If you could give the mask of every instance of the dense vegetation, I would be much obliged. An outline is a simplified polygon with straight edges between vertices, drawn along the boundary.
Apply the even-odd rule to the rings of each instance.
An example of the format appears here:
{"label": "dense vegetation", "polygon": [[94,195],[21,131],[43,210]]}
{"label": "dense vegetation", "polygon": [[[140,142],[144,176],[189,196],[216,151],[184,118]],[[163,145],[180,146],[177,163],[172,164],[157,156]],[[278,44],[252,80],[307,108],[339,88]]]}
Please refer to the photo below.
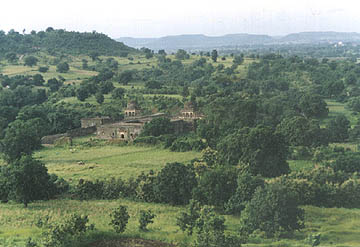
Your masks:
{"label": "dense vegetation", "polygon": [[[256,58],[240,54],[226,56],[215,50],[202,54],[190,54],[183,49],[169,56],[163,51],[156,53],[144,47],[137,53],[97,33],[83,34],[50,29],[45,32],[21,34],[12,31],[1,36],[5,40],[1,70],[25,68],[27,73],[5,73],[0,75],[0,149],[2,156],[0,175],[0,200],[5,203],[20,202],[26,207],[39,200],[53,200],[57,198],[87,202],[91,200],[130,200],[139,203],[154,203],[172,206],[187,206],[176,217],[176,226],[186,233],[194,246],[239,246],[259,238],[282,238],[294,236],[306,226],[305,208],[310,206],[327,207],[360,208],[359,152],[344,147],[357,145],[360,135],[358,119],[360,90],[359,65],[352,59],[313,58],[272,54],[261,54]],[[80,169],[66,180],[48,172],[52,166],[32,157],[33,152],[41,148],[41,137],[51,134],[60,134],[80,127],[80,118],[109,115],[115,121],[123,118],[122,108],[130,101],[136,101],[144,113],[166,112],[168,117],[154,119],[145,125],[143,133],[133,142],[109,142],[90,139],[80,144],[62,143],[50,155],[62,157],[57,151],[66,150],[72,154],[71,162],[75,162],[76,150],[90,150],[89,157],[113,144],[117,148],[152,148],[156,150],[166,148],[174,152],[197,151],[202,153],[187,163],[167,158],[152,171],[151,167],[124,177],[109,178],[108,173],[100,178],[97,173],[84,177]],[[51,222],[50,218],[43,218],[37,223],[44,235],[36,241],[30,239],[26,246],[68,246],[85,240],[88,235],[97,236],[96,226],[90,224],[87,216],[71,215],[62,222]],[[134,217],[124,205],[117,205],[108,216],[112,219],[107,222],[117,234],[123,234]],[[184,106],[192,106],[202,117],[193,122],[186,131],[176,131],[176,127],[169,117],[175,117]],[[138,231],[145,234],[158,219],[157,214],[150,210],[142,210],[137,213]],[[96,73],[73,81],[67,76],[76,70],[78,74],[92,72]],[[331,103],[345,106],[340,115],[331,108]],[[231,233],[226,228],[228,219],[237,219]],[[292,164],[299,161],[307,163],[305,169],[295,169]],[[86,169],[90,170],[107,165],[96,163]],[[125,159],[126,153],[113,162]],[[25,60],[20,59],[19,54],[25,54]],[[39,154],[38,159],[47,160]],[[93,53],[96,46],[98,53]]]}

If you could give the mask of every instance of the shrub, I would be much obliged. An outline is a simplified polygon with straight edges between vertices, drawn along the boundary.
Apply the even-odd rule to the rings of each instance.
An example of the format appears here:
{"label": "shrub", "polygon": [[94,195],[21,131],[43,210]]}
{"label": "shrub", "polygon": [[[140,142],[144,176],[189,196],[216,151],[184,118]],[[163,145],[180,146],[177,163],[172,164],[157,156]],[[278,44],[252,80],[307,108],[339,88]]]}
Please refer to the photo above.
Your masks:
{"label": "shrub", "polygon": [[212,170],[206,171],[200,178],[198,182],[198,186],[193,190],[193,199],[197,200],[204,205],[210,205],[218,207],[223,209],[224,205],[230,198],[235,192],[237,185],[236,181],[237,177],[237,173],[235,168],[227,168],[223,167]]}
{"label": "shrub", "polygon": [[88,221],[88,216],[81,216],[76,214],[72,214],[71,216],[66,219],[64,223],[58,223],[50,225],[43,234],[43,238],[42,242],[45,247],[66,247],[83,238],[85,233],[90,230],[94,230],[94,224],[88,225],[89,219]]}
{"label": "shrub", "polygon": [[195,173],[192,167],[179,163],[169,163],[158,173],[156,180],[156,185],[155,189],[157,198],[159,202],[168,203],[175,205],[180,205],[187,204],[191,198],[191,193],[197,182],[195,177]]}
{"label": "shrub", "polygon": [[45,66],[41,67],[39,67],[38,71],[42,73],[46,73],[49,69],[49,67]]}
{"label": "shrub", "polygon": [[226,212],[232,214],[237,214],[239,215],[243,209],[244,209],[247,202],[250,201],[254,193],[258,187],[263,187],[264,185],[264,180],[259,176],[253,176],[249,173],[248,172],[244,172],[240,174],[239,175],[237,179],[237,187],[235,192],[228,201],[225,206]]}
{"label": "shrub", "polygon": [[152,210],[146,210],[148,211],[142,210],[140,212],[139,225],[139,229],[142,231],[147,231],[147,225],[153,223],[153,219],[157,216],[150,211]]}
{"label": "shrub", "polygon": [[120,205],[118,208],[114,209],[112,213],[110,214],[111,220],[112,221],[108,224],[112,226],[117,233],[121,233],[125,231],[126,227],[127,224],[130,217],[127,211],[127,207],[125,206]]}
{"label": "shrub", "polygon": [[298,207],[299,203],[290,190],[283,186],[278,184],[268,184],[264,188],[260,187],[256,190],[251,201],[246,206],[241,217],[241,231],[246,232],[250,234],[256,230],[264,231],[267,237],[272,237],[276,234],[284,232],[290,232],[304,228],[303,220],[304,222],[304,210]]}

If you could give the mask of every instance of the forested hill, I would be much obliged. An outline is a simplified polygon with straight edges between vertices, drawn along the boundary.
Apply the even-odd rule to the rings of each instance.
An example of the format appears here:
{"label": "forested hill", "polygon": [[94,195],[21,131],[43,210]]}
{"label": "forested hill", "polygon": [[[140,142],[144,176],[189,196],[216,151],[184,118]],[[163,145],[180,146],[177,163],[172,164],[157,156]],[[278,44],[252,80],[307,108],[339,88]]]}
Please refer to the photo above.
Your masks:
{"label": "forested hill", "polygon": [[200,34],[194,35],[185,35],[167,36],[159,38],[137,38],[125,37],[117,39],[119,41],[132,47],[138,48],[145,47],[156,50],[163,49],[170,51],[174,51],[178,49],[194,50],[230,48],[265,45],[303,44],[323,44],[343,42],[344,43],[360,43],[360,33],[340,32],[301,32],[277,37],[265,35],[244,34],[230,34],[222,36],[208,36]]}
{"label": "forested hill", "polygon": [[3,31],[0,30],[0,56],[10,52],[14,52],[18,54],[24,54],[42,50],[46,51],[50,53],[59,52],[76,55],[81,54],[86,54],[88,55],[95,52],[100,55],[127,56],[128,53],[135,53],[136,49],[127,46],[120,42],[117,42],[104,34],[93,32],[92,33],[86,32],[82,33],[73,31],[69,32],[62,29],[54,30],[53,28],[49,28],[44,31],[37,32],[33,31],[29,34],[22,34],[13,30],[9,31],[7,34]]}
{"label": "forested hill", "polygon": [[259,45],[273,41],[272,37],[265,35],[239,34],[231,34],[223,36],[213,36],[213,37],[200,34],[197,35],[187,35],[167,36],[159,38],[139,38],[141,39],[125,37],[117,39],[118,41],[123,42],[129,46],[138,48],[145,47],[156,50],[161,49],[169,50],[186,49],[208,49],[220,47],[225,46],[230,46],[255,44]]}

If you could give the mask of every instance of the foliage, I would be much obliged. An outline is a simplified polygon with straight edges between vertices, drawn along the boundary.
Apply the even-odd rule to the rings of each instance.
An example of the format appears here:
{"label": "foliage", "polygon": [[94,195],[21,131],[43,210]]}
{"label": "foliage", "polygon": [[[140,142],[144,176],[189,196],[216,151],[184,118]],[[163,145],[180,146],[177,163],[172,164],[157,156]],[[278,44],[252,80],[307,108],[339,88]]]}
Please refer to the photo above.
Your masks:
{"label": "foliage", "polygon": [[122,233],[125,231],[126,227],[127,224],[130,217],[126,206],[120,205],[119,207],[114,209],[112,213],[110,214],[111,220],[111,222],[109,223],[114,229],[117,233]]}
{"label": "foliage", "polygon": [[251,233],[258,229],[265,232],[266,237],[272,237],[276,234],[284,232],[290,232],[304,228],[304,210],[299,207],[299,203],[289,189],[277,184],[270,184],[263,187],[258,187],[255,192],[252,199],[246,206],[241,216],[241,231]]}
{"label": "foliage", "polygon": [[198,186],[194,189],[193,194],[193,199],[198,201],[204,205],[212,205],[217,207],[223,209],[225,203],[229,200],[236,190],[236,185],[237,173],[234,168],[219,167],[212,170],[206,171],[203,174],[199,179]]}
{"label": "foliage", "polygon": [[67,217],[63,223],[59,223],[51,224],[46,228],[43,234],[42,244],[46,247],[65,247],[83,238],[86,232],[94,230],[94,224],[89,225],[88,223],[89,221],[88,216],[84,215],[84,216],[76,214],[72,214],[68,218]]}
{"label": "foliage", "polygon": [[55,183],[51,179],[44,164],[41,162],[32,158],[31,156],[24,156],[19,159],[11,163],[6,167],[1,170],[1,179],[3,188],[5,192],[2,196],[2,200],[4,200],[7,192],[7,199],[11,199],[23,203],[25,207],[31,202],[37,200],[47,200],[53,197],[58,193]]}
{"label": "foliage", "polygon": [[155,118],[153,119],[149,122],[144,125],[143,130],[141,133],[141,136],[155,136],[155,137],[166,134],[172,134],[173,132],[173,128],[172,123],[171,123],[169,118],[159,117],[161,118]]}
{"label": "foliage", "polygon": [[28,155],[32,154],[34,150],[38,149],[41,145],[40,138],[42,137],[41,133],[43,125],[36,125],[36,120],[31,120],[25,121],[17,120],[12,122],[5,131],[5,137],[1,141],[1,151],[3,154],[6,161],[11,162],[19,158],[23,155]]}
{"label": "foliage", "polygon": [[168,163],[158,174],[156,179],[156,183],[155,192],[158,198],[159,202],[165,203],[169,203],[173,205],[184,205],[188,203],[191,198],[192,194],[191,193],[193,189],[197,184],[194,171],[192,167],[184,165],[180,163]]}
{"label": "foliage", "polygon": [[26,58],[25,56],[24,65],[27,66],[31,67],[36,65],[38,61],[38,59],[36,57],[32,56],[27,56]]}
{"label": "foliage", "polygon": [[57,64],[56,68],[57,72],[62,73],[67,73],[70,69],[69,64],[66,62],[62,62],[58,64]]}
{"label": "foliage", "polygon": [[331,119],[329,123],[328,122],[328,127],[331,141],[336,142],[343,142],[349,137],[349,133],[348,133],[350,126],[350,122],[343,114],[336,116],[335,119]]}
{"label": "foliage", "polygon": [[233,193],[228,201],[225,206],[226,212],[232,214],[240,215],[241,211],[245,208],[246,203],[250,201],[252,198],[254,193],[258,187],[263,187],[264,185],[264,180],[259,176],[253,176],[249,173],[247,171],[243,171],[238,175],[237,182],[237,187],[235,192]]}
{"label": "foliage", "polygon": [[289,171],[289,167],[287,161],[288,148],[282,136],[274,132],[271,128],[264,126],[258,126],[255,128],[245,128],[241,129],[236,132],[225,137],[217,146],[219,154],[220,163],[225,164],[236,165],[242,163],[249,166],[250,172],[254,175],[260,174],[265,177],[273,177],[288,173]]}
{"label": "foliage", "polygon": [[150,210],[141,210],[140,212],[139,225],[139,229],[142,231],[148,231],[147,228],[148,224],[150,224],[154,222],[153,219],[157,216]]}

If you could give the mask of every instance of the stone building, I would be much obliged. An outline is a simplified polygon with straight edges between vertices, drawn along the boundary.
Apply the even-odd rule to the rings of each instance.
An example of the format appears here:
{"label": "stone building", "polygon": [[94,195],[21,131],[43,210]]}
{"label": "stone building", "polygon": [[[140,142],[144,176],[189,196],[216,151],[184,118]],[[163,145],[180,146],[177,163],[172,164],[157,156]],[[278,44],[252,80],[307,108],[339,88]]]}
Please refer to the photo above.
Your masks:
{"label": "stone building", "polygon": [[132,101],[128,103],[124,113],[125,113],[125,118],[132,118],[137,117],[141,115],[141,109],[137,106],[136,102]]}
{"label": "stone building", "polygon": [[163,113],[159,113],[145,116],[131,117],[130,119],[126,119],[122,121],[110,124],[102,125],[97,128],[96,134],[99,139],[107,139],[109,140],[114,139],[118,139],[127,141],[131,141],[135,139],[141,132],[145,123],[149,122],[155,118],[163,117],[166,115]]}
{"label": "stone building", "polygon": [[195,108],[191,102],[187,102],[184,104],[184,108],[180,111],[180,113],[178,117],[179,119],[188,120],[193,120],[200,119],[204,116],[203,115],[196,111]]}
{"label": "stone building", "polygon": [[102,125],[107,124],[112,122],[110,118],[108,117],[97,117],[93,118],[87,118],[81,119],[81,128],[87,128],[95,126],[97,127]]}

